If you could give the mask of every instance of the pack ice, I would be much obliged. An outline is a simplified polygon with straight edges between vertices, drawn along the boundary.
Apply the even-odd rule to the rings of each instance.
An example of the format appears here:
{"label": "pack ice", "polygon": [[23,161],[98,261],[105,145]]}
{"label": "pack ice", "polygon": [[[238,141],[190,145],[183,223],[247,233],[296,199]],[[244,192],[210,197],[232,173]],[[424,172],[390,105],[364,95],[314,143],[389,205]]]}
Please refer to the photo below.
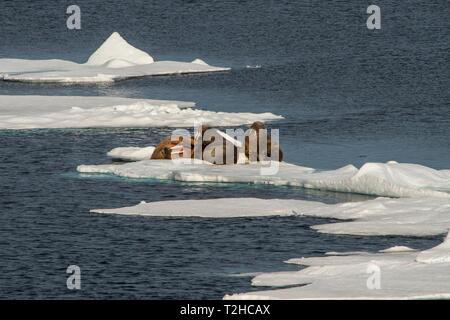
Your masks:
{"label": "pack ice", "polygon": [[[216,218],[228,218],[274,216],[307,216],[338,219],[346,221],[316,225],[312,227],[320,232],[328,233],[373,236],[403,235],[410,236],[432,236],[448,233],[450,228],[450,170],[438,170],[415,164],[398,163],[393,161],[386,163],[367,163],[359,169],[351,165],[335,170],[323,171],[281,162],[277,175],[265,176],[260,175],[261,164],[217,166],[202,162],[140,160],[136,162],[119,165],[110,165],[78,166],[78,171],[84,173],[105,173],[134,178],[149,178],[204,182],[264,183],[278,185],[288,185],[344,192],[353,192],[384,196],[369,201],[332,204],[299,200],[243,198],[231,198],[200,200],[184,200],[141,203],[133,206],[113,209],[95,209],[90,212],[105,214]],[[254,286],[271,287],[273,289],[226,295],[225,299],[411,299],[450,298],[450,235],[443,243],[429,250],[419,251],[398,245],[376,253],[360,252],[329,253],[326,257],[294,258],[287,262],[307,267],[296,271],[261,273],[251,281]],[[111,153],[125,158],[141,150],[121,149]]]}
{"label": "pack ice", "polygon": [[119,33],[115,32],[89,57],[86,63],[81,64],[69,61],[56,59],[46,60],[0,59],[0,79],[7,81],[32,82],[53,82],[76,83],[103,82],[113,82],[118,80],[136,77],[162,75],[227,71],[229,68],[211,66],[200,59],[196,59],[191,62],[163,61],[156,61],[147,53],[134,47],[122,38]]}
{"label": "pack ice", "polygon": [[[76,169],[83,174],[107,173],[130,178],[146,178],[192,182],[212,182],[247,183],[285,185],[332,191],[360,193],[364,194],[382,196],[373,200],[334,204],[297,200],[242,198],[203,200],[188,200],[142,203],[129,207],[110,209],[95,209],[91,211],[99,213],[131,215],[224,218],[264,216],[282,216],[299,215],[346,220],[342,222],[318,225],[311,227],[323,233],[360,235],[380,235],[430,236],[446,233],[450,228],[450,170],[438,170],[414,164],[403,164],[395,162],[381,163],[367,163],[359,169],[353,166],[348,166],[335,170],[323,171],[281,162],[277,175],[265,176],[260,174],[261,164],[215,166],[205,162],[152,160],[142,160],[137,162],[122,164],[90,165],[81,165]],[[109,157],[131,160],[148,159],[153,151],[152,147],[146,148],[117,148],[108,153]]]}

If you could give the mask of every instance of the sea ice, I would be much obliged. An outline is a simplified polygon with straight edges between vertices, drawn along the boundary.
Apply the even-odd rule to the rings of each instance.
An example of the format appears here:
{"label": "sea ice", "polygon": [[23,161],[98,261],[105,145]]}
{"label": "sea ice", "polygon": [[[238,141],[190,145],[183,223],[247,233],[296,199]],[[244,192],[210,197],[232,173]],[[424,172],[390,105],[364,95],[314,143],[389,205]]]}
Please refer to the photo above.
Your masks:
{"label": "sea ice", "polygon": [[155,149],[154,145],[147,147],[142,148],[138,147],[121,147],[115,148],[111,150],[106,155],[111,158],[116,160],[129,161],[138,161],[148,159],[150,159]]}
{"label": "sea ice", "polygon": [[263,121],[283,119],[282,117],[269,113],[256,114],[250,113],[236,113],[218,112],[196,109],[195,103],[191,102],[120,98],[114,97],[40,96],[0,96],[0,129],[67,128],[117,127],[193,127],[195,123],[202,122],[214,126],[224,125],[231,126],[249,124],[256,120]]}
{"label": "sea ice", "polygon": [[133,65],[143,65],[153,63],[154,59],[150,55],[143,51],[132,46],[127,42],[116,32],[114,32],[89,58],[86,64],[89,65],[99,66],[103,65],[108,64],[114,61],[122,61],[128,64]]}
{"label": "sea ice", "polygon": [[[333,171],[322,171],[280,162],[280,171],[274,176],[260,176],[260,164],[221,166],[183,161],[158,161],[146,160],[119,165],[79,166],[77,171],[87,173],[110,173],[125,177],[167,179],[183,181],[232,182],[282,184],[345,192],[355,192],[399,198],[382,197],[367,201],[333,204],[299,200],[232,198],[201,200],[182,200],[144,203],[129,207],[112,209],[95,209],[90,212],[108,214],[217,218],[300,215],[347,220],[342,222],[317,225],[312,228],[325,233],[360,235],[390,235],[429,236],[448,233],[450,228],[450,171],[433,169],[415,164],[402,164],[391,161],[387,163],[367,163],[359,169],[350,165]],[[444,243],[428,250],[418,251],[402,246],[395,246],[376,253],[359,252],[329,253],[323,257],[291,259],[286,262],[308,267],[298,271],[261,273],[251,281],[254,286],[274,287],[273,289],[229,295],[224,299],[405,299],[450,298],[450,236]],[[373,277],[377,277],[374,287]]]}
{"label": "sea ice", "polygon": [[196,182],[219,182],[287,185],[321,190],[356,193],[389,197],[438,197],[449,198],[450,194],[441,190],[450,190],[450,173],[446,170],[437,170],[423,166],[412,164],[403,164],[394,162],[382,163],[366,163],[359,169],[351,165],[336,170],[322,171],[286,163],[285,162],[277,163],[279,170],[275,175],[261,175],[261,168],[266,166],[264,164],[256,163],[245,165],[236,165],[214,166],[204,163],[190,163],[160,160],[146,160],[138,162],[115,165],[79,165],[77,171],[84,173],[108,173],[131,178],[149,178]]}
{"label": "sea ice", "polygon": [[[326,204],[319,202],[296,200],[245,198],[231,198],[200,200],[184,200],[142,203],[130,207],[111,209],[95,209],[91,212],[110,214],[158,216],[221,218],[277,216],[286,216],[299,215],[323,218],[330,218],[349,221],[317,225],[312,228],[325,233],[359,235],[379,235],[430,236],[444,234],[450,230],[450,200],[445,198],[428,198],[403,198],[399,199],[381,198],[360,202],[354,202],[334,204]],[[404,251],[408,249],[404,247],[395,247],[390,250]]]}
{"label": "sea ice", "polygon": [[[447,232],[450,228],[450,199],[425,197],[424,198],[394,199],[380,198],[368,201],[342,204],[322,209],[327,214],[322,214],[318,213],[317,216],[325,216],[334,217],[340,219],[354,219],[354,221],[349,221],[336,223],[324,224],[311,227],[323,233],[362,235],[375,235],[379,236],[390,235],[419,236],[429,236],[442,234]],[[315,215],[311,211],[308,215]]]}
{"label": "sea ice", "polygon": [[[182,200],[153,202],[149,203],[142,202],[136,206],[114,209],[96,209],[91,211],[97,213],[128,215],[159,216],[182,217],[226,218],[249,217],[274,216],[284,216],[295,215],[295,208],[298,200],[268,200],[253,198],[223,198],[221,199],[195,200]],[[312,203],[305,202],[305,206]]]}
{"label": "sea ice", "polygon": [[444,242],[437,246],[433,248],[420,252],[418,256],[416,257],[416,261],[426,263],[432,264],[437,263],[444,263],[442,262],[450,263],[450,232],[446,238]]}
{"label": "sea ice", "polygon": [[[389,249],[376,253],[351,253],[340,255],[330,255],[319,257],[292,259],[287,262],[306,266],[306,268],[296,271],[263,273],[252,279],[253,286],[271,286],[275,289],[228,295],[224,299],[371,299],[427,299],[450,298],[450,246],[448,236],[444,243],[434,248],[423,251]],[[433,256],[433,264],[423,258]]]}
{"label": "sea ice", "polygon": [[6,59],[0,59],[0,79],[7,81],[34,82],[53,82],[74,83],[107,82],[136,77],[162,75],[226,71],[230,68],[217,67],[206,64],[203,60],[197,59],[192,62],[162,61],[153,62],[154,60],[149,54],[130,45],[115,31],[89,58],[87,62],[83,64],[58,59],[44,60]]}

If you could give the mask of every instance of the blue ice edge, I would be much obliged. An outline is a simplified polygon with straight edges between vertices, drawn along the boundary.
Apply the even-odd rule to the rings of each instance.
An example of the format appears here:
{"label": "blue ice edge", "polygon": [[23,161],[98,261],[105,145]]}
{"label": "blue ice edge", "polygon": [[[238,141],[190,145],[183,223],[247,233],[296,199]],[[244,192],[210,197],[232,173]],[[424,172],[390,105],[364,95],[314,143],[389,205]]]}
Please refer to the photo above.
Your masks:
{"label": "blue ice edge", "polygon": [[[134,178],[119,176],[112,173],[81,173],[77,171],[72,171],[59,174],[64,178],[84,180],[84,179],[123,182],[135,184],[140,184],[157,185],[159,184],[179,186],[201,186],[219,188],[224,188],[230,190],[275,190],[283,192],[290,192],[289,198],[298,198],[316,201],[321,201],[327,203],[333,203],[370,200],[378,197],[376,196],[358,193],[345,192],[307,188],[299,186],[266,184],[262,183],[258,184],[242,182],[207,182],[181,181],[170,179],[142,178]],[[281,194],[277,194],[273,196],[278,196]]]}

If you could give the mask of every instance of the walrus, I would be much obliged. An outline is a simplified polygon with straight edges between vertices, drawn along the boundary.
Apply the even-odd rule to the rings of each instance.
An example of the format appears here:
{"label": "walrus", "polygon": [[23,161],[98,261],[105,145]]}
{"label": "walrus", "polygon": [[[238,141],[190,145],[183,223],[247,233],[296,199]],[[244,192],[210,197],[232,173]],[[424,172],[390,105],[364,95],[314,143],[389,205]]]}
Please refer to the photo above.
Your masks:
{"label": "walrus", "polygon": [[[260,130],[266,128],[264,124],[259,121],[255,121],[250,127],[251,131],[250,135],[256,134],[256,148],[257,146],[256,155],[256,161],[266,160],[268,159],[260,159]],[[267,145],[266,154],[269,159],[274,160],[276,159],[272,159],[272,143],[271,136],[267,135]],[[245,140],[245,154],[248,160],[254,160],[250,158],[250,139],[249,135],[246,135]],[[278,146],[279,153],[277,161],[283,161],[283,153],[279,145]],[[254,153],[254,151],[251,152]]]}
{"label": "walrus", "polygon": [[[230,142],[224,141],[222,149],[219,147],[212,148],[210,154],[204,152],[206,148],[215,141],[215,137],[213,136],[209,139],[204,138],[205,132],[210,129],[208,125],[203,125],[201,128],[200,135],[196,137],[190,137],[190,158],[192,159],[197,158],[208,161],[214,164],[227,164],[227,151],[231,144]],[[174,149],[172,149],[183,142],[183,138],[181,137],[177,140],[172,140],[171,136],[162,140],[156,147],[150,159],[155,160],[169,160],[173,159]],[[233,145],[234,151],[233,163],[237,163],[238,159],[238,154],[237,147]],[[196,146],[198,149],[201,140],[201,151],[196,153]],[[184,157],[182,149],[178,154],[178,157]],[[216,155],[217,151],[220,153]]]}
{"label": "walrus", "polygon": [[172,141],[170,136],[162,140],[155,148],[154,152],[152,154],[150,159],[155,160],[171,160],[172,158],[172,149],[170,149],[174,147],[180,142],[178,141]]}
{"label": "walrus", "polygon": [[[195,137],[190,136],[190,159],[198,158],[216,164],[231,164],[227,162],[227,155],[228,151],[233,150],[233,156],[232,160],[233,164],[238,163],[239,153],[238,147],[229,141],[223,138],[222,147],[206,148],[214,142],[216,137],[214,134],[209,140],[205,135],[206,131],[211,128],[207,125],[203,125],[201,128],[200,135]],[[156,147],[151,157],[154,160],[169,160],[173,159],[174,150],[173,148],[182,143],[183,138],[181,137],[177,140],[172,140],[171,137],[167,137],[160,142]],[[259,151],[259,130],[266,128],[262,122],[256,121],[250,126],[251,134],[256,134],[257,148],[257,153],[256,160],[260,161],[265,159],[260,159]],[[245,156],[250,160],[250,139],[247,135],[245,138]],[[267,136],[267,157],[271,158],[271,150],[272,144],[271,137]],[[283,154],[279,147],[279,156],[278,161],[282,162]],[[178,154],[178,157],[184,157],[182,149]],[[201,152],[194,150],[200,146],[199,145],[201,140]]]}

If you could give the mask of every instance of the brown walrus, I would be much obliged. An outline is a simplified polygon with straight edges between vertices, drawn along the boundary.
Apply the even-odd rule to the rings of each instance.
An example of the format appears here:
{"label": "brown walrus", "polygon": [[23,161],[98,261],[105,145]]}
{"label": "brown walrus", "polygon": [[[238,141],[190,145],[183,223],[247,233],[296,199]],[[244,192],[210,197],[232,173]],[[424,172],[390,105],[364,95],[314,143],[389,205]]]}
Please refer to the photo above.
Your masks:
{"label": "brown walrus", "polygon": [[[172,140],[170,136],[162,140],[156,147],[150,159],[157,160],[171,160],[173,151],[172,148],[178,145],[183,143],[183,138],[181,137],[177,140]],[[191,136],[190,139],[191,153],[190,158],[194,158],[194,153],[195,147],[198,142],[195,138]],[[209,127],[207,125],[203,125],[201,129],[201,137]],[[202,146],[202,153],[207,144],[204,140]],[[183,157],[182,150],[178,157]]]}
{"label": "brown walrus", "polygon": [[[221,151],[220,148],[212,148],[210,154],[205,154],[205,150],[210,144],[214,142],[215,137],[214,136],[207,140],[204,136],[206,131],[211,128],[204,124],[201,129],[201,142],[202,140],[200,159],[208,161],[214,164],[227,164],[227,151],[233,148],[233,158],[232,160],[235,165],[238,161],[238,148],[230,142],[225,140],[223,142],[223,147]],[[171,140],[171,137],[167,137],[160,142],[156,147],[151,157],[154,160],[172,160],[173,147],[183,142],[181,137],[177,140]],[[257,161],[262,161],[259,157],[259,129],[265,129],[264,123],[257,121],[252,124],[250,128],[252,130],[257,134]],[[191,153],[190,158],[192,159],[196,157],[195,148],[198,147],[199,139],[191,136],[190,139]],[[245,154],[248,159],[250,155],[250,140],[247,135],[245,138]],[[271,150],[272,142],[269,135],[267,138],[267,156],[271,158]],[[282,161],[283,154],[280,148],[279,150],[279,157],[278,161]],[[178,157],[183,157],[182,150]],[[217,152],[221,153],[216,155]]]}
{"label": "brown walrus", "polygon": [[[261,129],[265,129],[265,125],[261,122],[260,121],[256,121],[250,126],[250,130],[254,131],[249,134],[256,134],[256,143],[257,151],[256,155],[257,161],[266,160],[268,159],[260,159],[260,145],[259,147],[260,141],[260,131]],[[248,135],[245,138],[245,153],[246,157],[250,160],[254,160],[250,158],[250,139]],[[271,136],[267,135],[267,145],[266,154],[268,158],[272,158],[271,152],[272,144]],[[279,162],[283,161],[283,153],[279,145],[278,146],[279,154],[277,159]]]}
{"label": "brown walrus", "polygon": [[[206,125],[203,125],[201,129],[201,150],[197,151],[199,155],[195,154],[195,149],[198,145],[200,141],[199,137],[190,137],[190,151],[191,153],[190,158],[194,158],[200,156],[200,159],[208,161],[214,164],[227,164],[227,148],[231,148],[231,143],[224,140],[222,151],[219,147],[213,148],[209,154],[204,152],[208,145],[212,144],[215,140],[214,136],[209,139],[204,138],[204,134],[210,128]],[[178,140],[171,140],[171,137],[167,137],[160,142],[156,147],[151,157],[154,160],[171,160],[173,157],[173,150],[172,148],[182,143],[183,138],[180,137]],[[233,146],[234,151],[233,163],[237,163],[238,157],[238,152],[237,147]],[[182,150],[178,155],[179,158],[183,157]],[[216,155],[217,151],[220,153]]]}
{"label": "brown walrus", "polygon": [[178,141],[171,141],[171,137],[167,137],[162,140],[155,148],[154,152],[152,153],[151,158],[153,160],[171,160],[172,158],[172,150],[171,148],[175,146],[180,142]]}

